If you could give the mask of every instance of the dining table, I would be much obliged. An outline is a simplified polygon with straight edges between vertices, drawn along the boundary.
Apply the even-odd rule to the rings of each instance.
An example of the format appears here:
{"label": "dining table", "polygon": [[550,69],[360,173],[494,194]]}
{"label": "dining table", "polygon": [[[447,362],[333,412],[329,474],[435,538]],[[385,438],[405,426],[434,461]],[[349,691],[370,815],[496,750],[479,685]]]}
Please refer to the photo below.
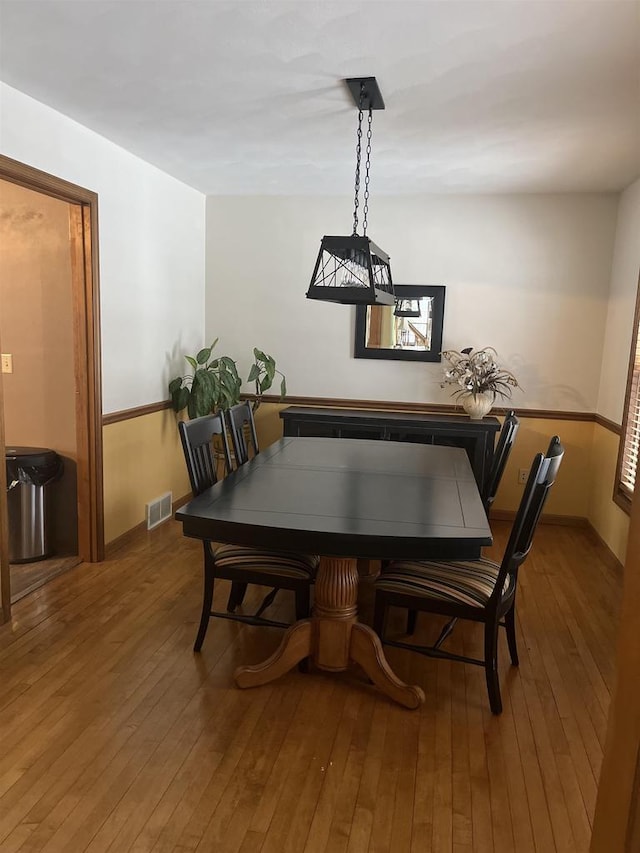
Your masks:
{"label": "dining table", "polygon": [[381,692],[407,708],[416,709],[426,698],[420,686],[406,684],[394,673],[385,656],[380,639],[370,626],[358,621],[357,602],[359,580],[358,559],[472,559],[480,556],[481,548],[492,543],[491,531],[466,450],[455,447],[361,439],[284,437],[176,511],[176,519],[183,524],[183,534],[197,539],[320,555],[311,616],[289,626],[275,652],[262,663],[237,667],[233,677],[241,688],[263,685],[278,678],[308,657],[320,670],[342,672],[356,662]]}

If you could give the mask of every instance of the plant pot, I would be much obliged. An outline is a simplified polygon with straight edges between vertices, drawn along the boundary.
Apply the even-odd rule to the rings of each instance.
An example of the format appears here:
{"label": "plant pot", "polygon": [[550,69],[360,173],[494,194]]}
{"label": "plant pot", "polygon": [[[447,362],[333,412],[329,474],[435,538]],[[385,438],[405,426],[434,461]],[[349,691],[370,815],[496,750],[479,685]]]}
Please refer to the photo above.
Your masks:
{"label": "plant pot", "polygon": [[494,395],[490,392],[479,392],[481,393],[462,395],[460,399],[463,408],[472,420],[482,419],[490,410],[494,401]]}

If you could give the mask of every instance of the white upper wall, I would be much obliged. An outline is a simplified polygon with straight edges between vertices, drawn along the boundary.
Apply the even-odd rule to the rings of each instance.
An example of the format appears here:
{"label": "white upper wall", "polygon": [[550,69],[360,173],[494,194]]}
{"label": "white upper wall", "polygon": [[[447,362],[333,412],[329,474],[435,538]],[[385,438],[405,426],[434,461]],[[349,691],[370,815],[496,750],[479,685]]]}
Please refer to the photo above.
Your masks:
{"label": "white upper wall", "polygon": [[[350,232],[352,203],[350,198],[208,198],[207,203],[207,289],[205,298],[205,197],[71,120],[1,83],[0,149],[8,156],[99,193],[103,390],[103,411],[107,413],[165,399],[168,379],[184,370],[183,354],[196,351],[202,343],[206,316],[206,342],[220,335],[219,351],[236,357],[245,378],[254,344],[272,353],[287,376],[290,394],[418,402],[450,402],[448,391],[440,389],[441,365],[353,359],[354,308],[307,301],[305,295],[322,234]],[[446,284],[444,348],[493,345],[525,389],[514,394],[515,407],[598,412],[620,422],[640,254],[640,181],[622,195],[613,274],[611,268],[618,196],[606,194],[372,197],[369,235],[390,254],[396,283]]]}
{"label": "white upper wall", "polygon": [[[377,197],[372,193],[368,235],[389,254],[395,283],[446,285],[443,348],[494,346],[503,364],[515,372],[524,390],[514,392],[514,407],[593,412],[597,406],[618,196],[611,194]],[[207,254],[206,337],[209,342],[219,335],[218,352],[237,358],[245,378],[253,345],[270,352],[287,376],[288,390],[292,395],[413,402],[452,402],[448,390],[439,388],[443,365],[353,359],[355,308],[304,299],[323,234],[350,234],[352,206],[348,198],[253,197],[249,198],[207,197]]]}
{"label": "white upper wall", "polygon": [[612,270],[606,329],[603,352],[598,412],[605,417],[617,423],[622,423],[624,401],[633,328],[633,322],[640,270],[640,178],[626,189],[620,197]]}
{"label": "white upper wall", "polygon": [[0,82],[0,150],[6,156],[99,193],[99,236],[102,343],[103,411],[108,413],[167,399],[167,380],[184,370],[183,352],[198,349],[203,339],[204,322],[205,220],[205,197],[86,128]]}

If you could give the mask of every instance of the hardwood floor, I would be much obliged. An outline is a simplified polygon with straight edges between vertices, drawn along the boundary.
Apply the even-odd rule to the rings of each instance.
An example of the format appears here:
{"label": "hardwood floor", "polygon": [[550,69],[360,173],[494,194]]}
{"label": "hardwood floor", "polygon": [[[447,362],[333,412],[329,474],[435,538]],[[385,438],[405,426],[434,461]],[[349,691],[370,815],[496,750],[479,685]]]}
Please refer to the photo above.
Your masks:
{"label": "hardwood floor", "polygon": [[27,563],[10,563],[11,595],[11,600],[13,604],[29,593],[49,582],[52,578],[77,565],[81,562],[81,558],[75,554],[71,556],[55,557]]}
{"label": "hardwood floor", "polygon": [[[237,664],[260,661],[277,646],[281,631],[213,620],[201,656],[191,652],[199,617],[201,586],[201,545],[183,538],[173,521],[125,546],[104,563],[77,566],[16,603],[12,623],[0,629],[0,852],[54,851],[62,853],[205,851],[415,852],[571,853],[587,851],[614,667],[614,645],[622,578],[604,561],[601,547],[586,529],[542,525],[521,577],[518,599],[519,669],[509,667],[505,637],[501,637],[501,682],[505,712],[498,718],[490,714],[482,669],[388,649],[388,656],[400,678],[425,688],[426,704],[411,712],[387,701],[355,674],[292,673],[265,687],[241,692],[230,679]],[[479,626],[459,624],[448,643],[463,654],[479,654],[483,642]],[[371,580],[360,581],[363,618],[371,609]],[[509,526],[496,521],[496,555],[503,549]],[[441,622],[424,617],[418,630],[435,637]],[[290,615],[294,604],[282,593],[276,602],[281,615]],[[220,607],[227,599],[223,583],[215,594]]]}

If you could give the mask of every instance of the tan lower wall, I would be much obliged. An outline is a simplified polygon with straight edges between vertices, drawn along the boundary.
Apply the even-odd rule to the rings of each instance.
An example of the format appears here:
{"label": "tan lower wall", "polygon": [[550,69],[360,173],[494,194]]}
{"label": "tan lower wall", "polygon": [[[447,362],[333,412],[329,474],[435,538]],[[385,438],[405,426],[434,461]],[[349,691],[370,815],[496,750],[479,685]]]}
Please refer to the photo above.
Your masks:
{"label": "tan lower wall", "polygon": [[175,501],[190,492],[190,488],[174,414],[170,409],[103,426],[104,494],[104,513],[105,545],[145,521],[145,504],[171,490]]}
{"label": "tan lower wall", "polygon": [[589,500],[588,519],[603,540],[621,563],[625,562],[629,525],[629,517],[612,499],[620,436],[595,423],[591,460],[591,486]]}
{"label": "tan lower wall", "polygon": [[283,409],[288,407],[284,404],[262,403],[254,413],[254,418],[260,447],[266,447],[283,436],[283,422],[278,413]]}
{"label": "tan lower wall", "polygon": [[524,418],[520,418],[520,428],[494,504],[495,510],[516,510],[520,501],[524,487],[517,482],[518,469],[528,469],[536,453],[546,451],[550,438],[554,435],[559,435],[565,448],[565,456],[557,479],[545,508],[545,513],[583,518],[588,518],[590,479],[590,460],[594,422]]}
{"label": "tan lower wall", "polygon": [[[496,511],[516,511],[523,488],[517,481],[518,469],[528,468],[535,453],[545,450],[552,435],[559,434],[566,448],[563,466],[546,508],[549,514],[588,519],[618,559],[624,561],[629,519],[611,500],[619,436],[592,421],[582,421],[523,417],[517,439],[501,484],[495,506]],[[174,500],[188,494],[189,486],[174,415],[169,409],[106,425],[103,429],[105,532],[106,544],[144,521],[146,503],[171,489]],[[282,421],[278,414],[287,404],[262,403],[255,414],[260,447],[266,447],[282,436]]]}

